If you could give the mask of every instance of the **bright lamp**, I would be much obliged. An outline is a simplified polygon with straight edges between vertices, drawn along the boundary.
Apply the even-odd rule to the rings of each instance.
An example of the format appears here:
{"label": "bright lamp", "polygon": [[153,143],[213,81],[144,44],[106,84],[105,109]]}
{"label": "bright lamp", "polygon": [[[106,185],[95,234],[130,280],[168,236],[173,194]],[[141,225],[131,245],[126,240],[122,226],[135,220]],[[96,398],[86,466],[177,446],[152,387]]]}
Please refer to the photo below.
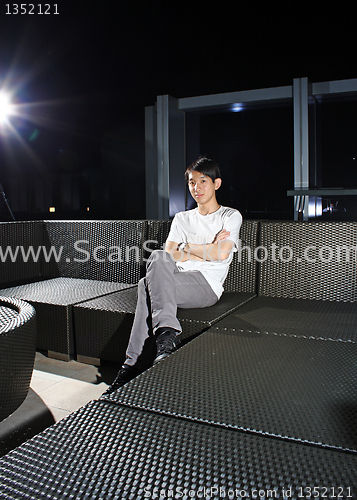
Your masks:
{"label": "bright lamp", "polygon": [[9,95],[2,91],[0,91],[0,124],[2,124],[6,122],[8,117],[11,112],[11,106],[10,99]]}

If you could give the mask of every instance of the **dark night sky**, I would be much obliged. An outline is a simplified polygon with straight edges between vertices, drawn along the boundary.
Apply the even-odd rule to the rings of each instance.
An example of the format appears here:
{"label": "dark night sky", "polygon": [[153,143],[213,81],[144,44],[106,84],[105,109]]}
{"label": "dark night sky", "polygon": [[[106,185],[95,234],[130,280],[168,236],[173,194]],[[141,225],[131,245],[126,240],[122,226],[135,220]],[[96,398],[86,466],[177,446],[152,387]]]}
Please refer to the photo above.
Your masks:
{"label": "dark night sky", "polygon": [[114,166],[116,162],[137,173],[144,173],[144,108],[155,103],[157,95],[168,94],[178,98],[191,96],[276,86],[291,85],[293,78],[307,76],[314,82],[355,77],[356,48],[353,5],[349,2],[344,8],[343,3],[326,5],[321,2],[213,2],[177,1],[155,2],[113,2],[57,0],[58,16],[51,3],[51,15],[6,14],[7,10],[14,12],[13,4],[2,4],[0,14],[0,83],[16,91],[14,98],[19,102],[43,104],[25,108],[28,118],[36,123],[26,131],[28,137],[38,129],[42,134],[43,144],[37,141],[38,154],[48,163],[46,151],[50,146],[59,149],[75,139],[77,143],[87,144],[87,155],[82,161],[100,164],[103,144],[115,143],[115,154],[107,161]]}
{"label": "dark night sky", "polygon": [[314,7],[317,2],[311,2],[308,8],[301,2],[295,7],[293,3],[261,2],[135,2],[111,2],[58,0],[59,15],[6,15],[6,6],[0,16],[0,62],[2,76],[12,68],[14,80],[23,79],[29,97],[55,99],[72,96],[92,98],[99,104],[101,98],[112,105],[113,113],[129,106],[140,107],[153,104],[157,95],[166,94],[180,97],[291,84],[293,77],[308,76],[313,82],[354,77],[356,46],[353,25],[354,14],[352,5],[343,9],[332,6]]}

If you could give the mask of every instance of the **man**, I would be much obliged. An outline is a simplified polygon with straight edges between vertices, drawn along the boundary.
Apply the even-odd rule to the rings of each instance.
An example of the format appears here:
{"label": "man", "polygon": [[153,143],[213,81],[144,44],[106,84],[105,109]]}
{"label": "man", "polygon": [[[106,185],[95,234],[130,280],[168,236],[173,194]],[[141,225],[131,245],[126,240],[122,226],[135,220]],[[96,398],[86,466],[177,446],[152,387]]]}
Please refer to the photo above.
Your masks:
{"label": "man", "polygon": [[148,259],[146,277],[140,280],[138,286],[138,300],[132,329],[126,353],[126,359],[116,378],[104,394],[110,394],[150,366],[149,356],[151,340],[155,340],[155,363],[165,358],[177,348],[180,342],[178,336],[181,332],[181,326],[176,316],[178,307],[185,308],[201,308],[211,306],[219,300],[223,291],[223,284],[228,272],[229,265],[238,246],[239,232],[243,217],[237,210],[218,205],[215,192],[220,188],[222,182],[218,165],[211,159],[202,156],[187,168],[185,176],[191,194],[198,205],[195,209],[179,213],[174,217],[164,250],[155,250]]}

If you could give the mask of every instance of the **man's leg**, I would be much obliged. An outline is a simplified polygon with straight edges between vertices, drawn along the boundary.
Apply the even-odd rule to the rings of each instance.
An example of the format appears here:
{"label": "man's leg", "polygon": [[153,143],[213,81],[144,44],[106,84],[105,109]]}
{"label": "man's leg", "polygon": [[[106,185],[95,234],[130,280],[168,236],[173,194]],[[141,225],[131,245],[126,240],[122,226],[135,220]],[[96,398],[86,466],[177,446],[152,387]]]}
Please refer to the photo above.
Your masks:
{"label": "man's leg", "polygon": [[146,277],[140,280],[138,286],[138,298],[133,325],[126,353],[126,359],[125,364],[132,366],[136,365],[140,366],[146,363],[144,349],[149,337],[154,335],[157,329],[161,326],[169,327],[180,332],[180,325],[176,317],[177,307],[176,303],[175,280],[174,276],[178,271],[175,263],[168,253],[163,251],[154,251],[148,259],[147,266]]}
{"label": "man's leg", "polygon": [[211,306],[218,301],[217,297],[202,274],[198,272],[179,272],[175,262],[166,251],[154,251],[148,260],[146,277],[139,286],[139,294],[138,305],[127,351],[127,357],[125,364],[140,367],[145,360],[145,356],[141,356],[149,335],[155,335],[164,342],[162,348],[167,355],[166,343],[167,335],[160,335],[168,330],[172,341],[174,345],[172,332],[181,333],[181,326],[177,318],[177,307],[186,308],[198,308]]}
{"label": "man's leg", "polygon": [[[174,275],[176,302],[175,316],[176,318],[177,307],[186,308],[202,308],[211,306],[217,302],[217,297],[203,275],[199,272],[191,271],[193,272],[179,272]],[[162,326],[166,323],[163,320],[156,331],[156,339],[157,353],[154,364],[164,359],[177,349],[180,343],[177,337],[182,330],[175,330],[169,327]]]}
{"label": "man's leg", "polygon": [[218,300],[218,298],[202,274],[199,272],[191,271],[193,272],[180,272],[175,275],[175,284],[177,307],[186,309],[195,308],[203,308],[213,306]]}
{"label": "man's leg", "polygon": [[[181,327],[177,317],[177,307],[187,308],[206,307],[213,305],[218,299],[205,279],[200,272],[179,272],[175,262],[167,252],[158,250],[153,252],[148,260],[146,277],[140,280],[138,286],[138,300],[133,324],[126,354],[126,359],[122,371],[117,378],[133,377],[148,367],[147,353],[145,353],[145,347],[150,346],[150,340],[156,334],[159,338],[169,330],[172,339],[172,332],[176,335],[181,334]],[[122,385],[120,379],[118,383]]]}
{"label": "man's leg", "polygon": [[190,308],[208,307],[218,301],[217,297],[202,274],[198,272],[179,272],[175,262],[167,252],[159,250],[153,252],[148,260],[146,278],[141,279],[138,286],[138,301],[133,325],[127,351],[127,358],[124,364],[135,365],[142,351],[145,342],[149,335],[155,334],[161,328],[170,328],[181,334],[181,326],[177,317],[177,307]]}

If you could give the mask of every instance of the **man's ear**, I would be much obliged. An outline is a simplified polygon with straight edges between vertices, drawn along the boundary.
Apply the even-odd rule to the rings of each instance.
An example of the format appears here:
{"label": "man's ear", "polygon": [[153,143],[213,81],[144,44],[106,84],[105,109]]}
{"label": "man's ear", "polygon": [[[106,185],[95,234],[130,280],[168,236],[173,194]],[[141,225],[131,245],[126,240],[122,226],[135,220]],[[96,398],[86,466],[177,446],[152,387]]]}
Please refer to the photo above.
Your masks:
{"label": "man's ear", "polygon": [[216,178],[214,182],[215,184],[215,190],[218,190],[220,187],[222,183],[222,179],[220,178]]}

